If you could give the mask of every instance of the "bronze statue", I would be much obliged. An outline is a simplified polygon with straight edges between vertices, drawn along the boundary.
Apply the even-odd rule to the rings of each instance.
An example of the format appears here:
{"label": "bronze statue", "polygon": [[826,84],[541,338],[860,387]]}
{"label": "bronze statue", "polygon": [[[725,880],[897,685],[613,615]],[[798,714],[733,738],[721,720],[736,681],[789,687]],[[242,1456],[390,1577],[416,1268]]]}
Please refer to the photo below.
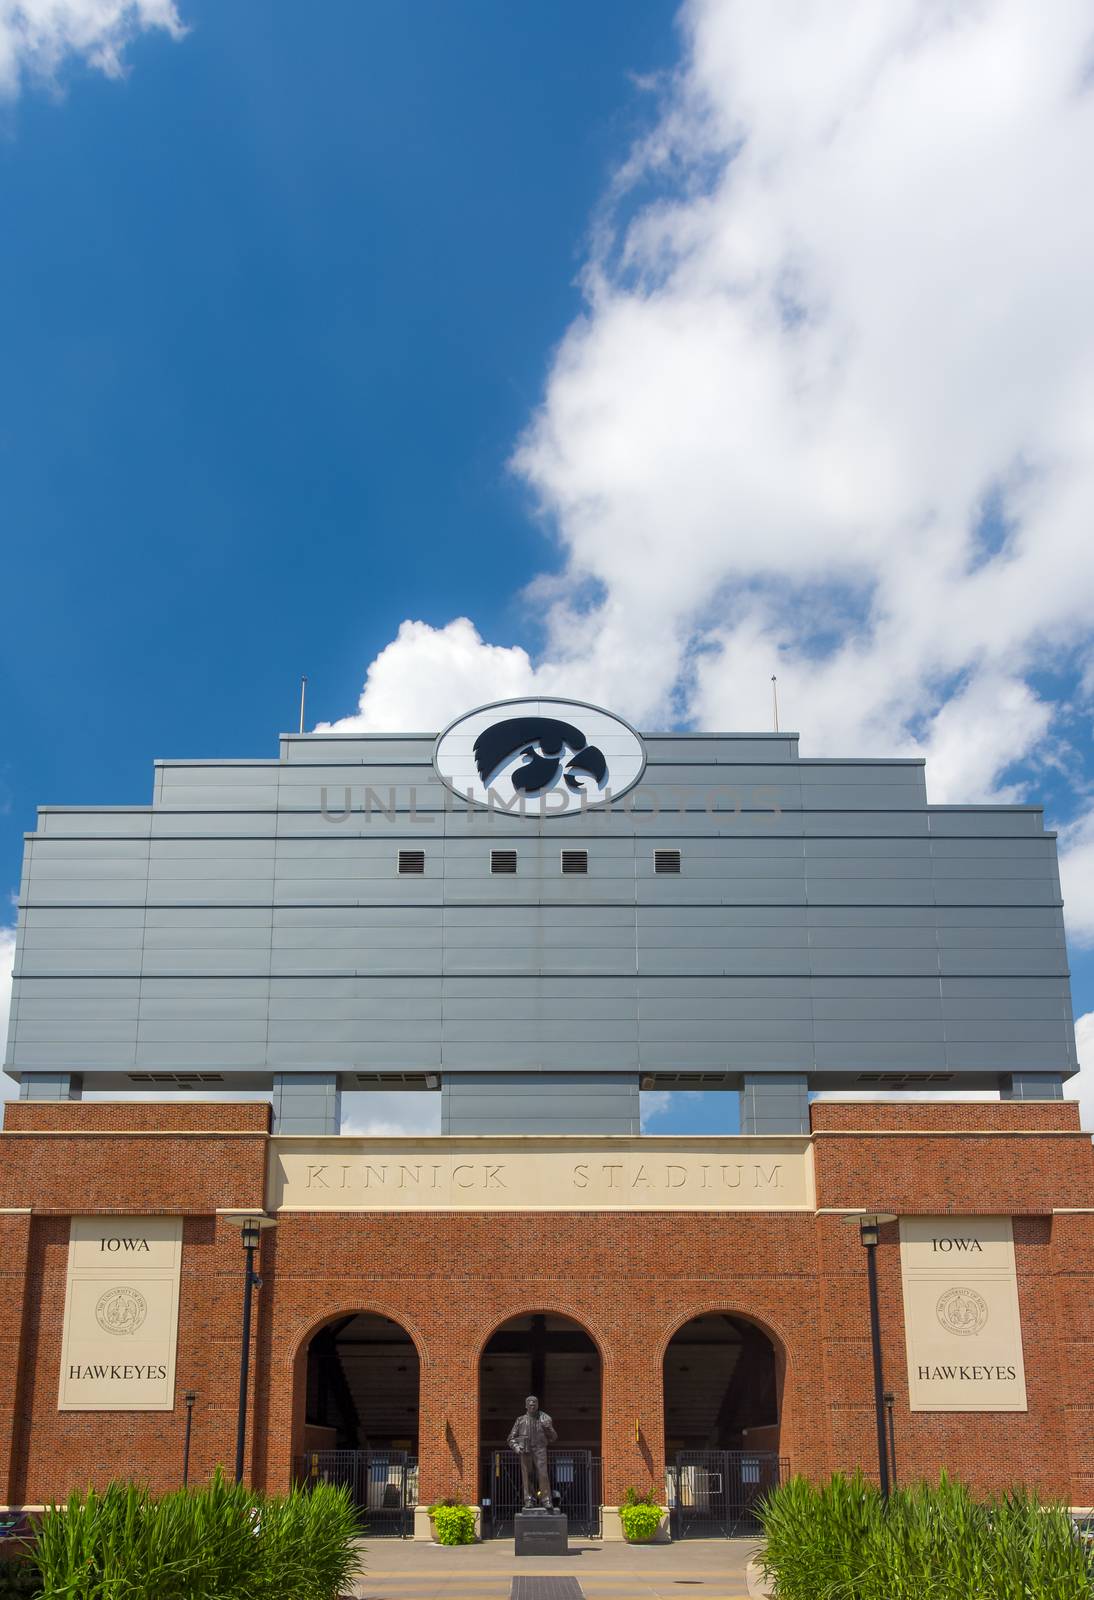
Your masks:
{"label": "bronze statue", "polygon": [[[557,1435],[549,1415],[540,1411],[537,1396],[527,1396],[525,1403],[525,1412],[515,1422],[509,1434],[508,1445],[517,1453],[520,1462],[525,1509],[541,1506],[553,1510],[553,1505],[547,1458],[547,1446],[555,1442]],[[533,1490],[533,1467],[536,1486]]]}

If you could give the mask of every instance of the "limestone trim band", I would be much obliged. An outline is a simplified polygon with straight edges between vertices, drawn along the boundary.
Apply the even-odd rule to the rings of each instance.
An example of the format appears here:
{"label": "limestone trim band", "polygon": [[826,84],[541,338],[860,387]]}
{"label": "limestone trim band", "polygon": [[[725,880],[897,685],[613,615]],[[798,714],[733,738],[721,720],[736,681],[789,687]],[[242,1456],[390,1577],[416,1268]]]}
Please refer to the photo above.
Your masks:
{"label": "limestone trim band", "polygon": [[789,1211],[814,1213],[815,1199],[812,1148],[808,1136],[737,1136],[679,1139],[663,1136],[564,1136],[316,1137],[293,1135],[271,1138],[268,1177],[268,1210],[276,1212],[435,1211]]}

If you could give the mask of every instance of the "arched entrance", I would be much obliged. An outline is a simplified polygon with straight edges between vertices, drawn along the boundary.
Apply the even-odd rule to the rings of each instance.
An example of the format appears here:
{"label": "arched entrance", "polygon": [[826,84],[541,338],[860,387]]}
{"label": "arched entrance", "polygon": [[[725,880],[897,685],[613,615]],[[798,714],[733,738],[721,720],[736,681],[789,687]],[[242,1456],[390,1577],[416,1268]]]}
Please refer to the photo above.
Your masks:
{"label": "arched entrance", "polygon": [[752,1528],[754,1503],[780,1479],[779,1434],[780,1359],[772,1340],[755,1323],[727,1312],[709,1312],[693,1318],[677,1330],[666,1348],[663,1367],[666,1459],[675,1536],[745,1533]]}
{"label": "arched entrance", "polygon": [[496,1329],[484,1347],[479,1362],[480,1435],[484,1534],[502,1536],[512,1532],[512,1519],[521,1502],[519,1462],[507,1445],[508,1435],[529,1394],[535,1394],[551,1418],[558,1437],[548,1456],[554,1493],[570,1519],[571,1533],[597,1532],[600,1506],[601,1362],[599,1351],[591,1336],[579,1323],[561,1314],[539,1311],[513,1316]]}
{"label": "arched entrance", "polygon": [[306,1482],[327,1481],[347,1484],[368,1523],[370,1534],[385,1533],[400,1535],[412,1531],[413,1508],[417,1498],[417,1473],[419,1394],[419,1357],[409,1333],[395,1320],[372,1312],[348,1312],[329,1322],[312,1336],[307,1348],[302,1439],[304,1453],[298,1475]]}

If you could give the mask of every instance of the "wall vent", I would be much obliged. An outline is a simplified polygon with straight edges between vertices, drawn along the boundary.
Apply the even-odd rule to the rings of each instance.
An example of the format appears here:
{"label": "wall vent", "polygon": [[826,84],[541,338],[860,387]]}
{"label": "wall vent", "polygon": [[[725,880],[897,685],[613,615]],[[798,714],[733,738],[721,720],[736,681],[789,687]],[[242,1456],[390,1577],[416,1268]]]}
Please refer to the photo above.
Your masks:
{"label": "wall vent", "polygon": [[515,850],[497,849],[491,851],[490,862],[492,875],[515,875],[517,871],[517,854]]}
{"label": "wall vent", "polygon": [[143,1073],[137,1072],[127,1074],[129,1081],[136,1083],[170,1083],[185,1087],[198,1083],[216,1083],[223,1082],[223,1075],[219,1073],[200,1073],[195,1071],[190,1073]]}
{"label": "wall vent", "polygon": [[561,869],[563,875],[583,875],[588,873],[588,851],[583,849],[564,849],[561,853]]}
{"label": "wall vent", "polygon": [[353,1075],[357,1084],[378,1088],[436,1089],[440,1087],[440,1074],[423,1072],[406,1072],[393,1070],[385,1072],[358,1072]]}
{"label": "wall vent", "polygon": [[425,854],[424,850],[402,849],[398,851],[398,875],[424,875]]}
{"label": "wall vent", "polygon": [[954,1073],[859,1073],[855,1082],[889,1086],[942,1083],[952,1082]]}
{"label": "wall vent", "polygon": [[656,874],[681,874],[681,853],[679,849],[657,849],[654,853],[654,868]]}

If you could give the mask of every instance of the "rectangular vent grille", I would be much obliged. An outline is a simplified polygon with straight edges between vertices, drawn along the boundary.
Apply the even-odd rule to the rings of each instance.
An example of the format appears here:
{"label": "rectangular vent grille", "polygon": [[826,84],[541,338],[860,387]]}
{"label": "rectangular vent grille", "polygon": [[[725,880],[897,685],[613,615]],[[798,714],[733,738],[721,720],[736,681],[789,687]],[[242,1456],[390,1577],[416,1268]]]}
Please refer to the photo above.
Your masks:
{"label": "rectangular vent grille", "polygon": [[588,873],[588,851],[571,849],[561,851],[561,868],[563,875],[583,875]]}
{"label": "rectangular vent grille", "polygon": [[201,1083],[216,1083],[223,1082],[223,1075],[219,1073],[127,1073],[129,1081],[136,1083],[170,1083],[185,1086]]}
{"label": "rectangular vent grille", "polygon": [[399,850],[398,855],[398,875],[424,875],[425,854],[424,850]]}
{"label": "rectangular vent grille", "polygon": [[439,1075],[420,1072],[409,1072],[391,1071],[389,1072],[359,1072],[354,1075],[356,1083],[381,1088],[396,1088],[401,1087],[422,1089],[439,1087]]}
{"label": "rectangular vent grille", "polygon": [[515,875],[517,871],[517,852],[513,850],[491,850],[491,873],[495,875]]}
{"label": "rectangular vent grille", "polygon": [[680,874],[681,868],[681,852],[677,849],[659,849],[654,851],[654,865],[656,874]]}
{"label": "rectangular vent grille", "polygon": [[944,1083],[952,1081],[954,1073],[859,1073],[856,1078],[857,1082],[891,1086],[898,1085],[936,1083]]}

